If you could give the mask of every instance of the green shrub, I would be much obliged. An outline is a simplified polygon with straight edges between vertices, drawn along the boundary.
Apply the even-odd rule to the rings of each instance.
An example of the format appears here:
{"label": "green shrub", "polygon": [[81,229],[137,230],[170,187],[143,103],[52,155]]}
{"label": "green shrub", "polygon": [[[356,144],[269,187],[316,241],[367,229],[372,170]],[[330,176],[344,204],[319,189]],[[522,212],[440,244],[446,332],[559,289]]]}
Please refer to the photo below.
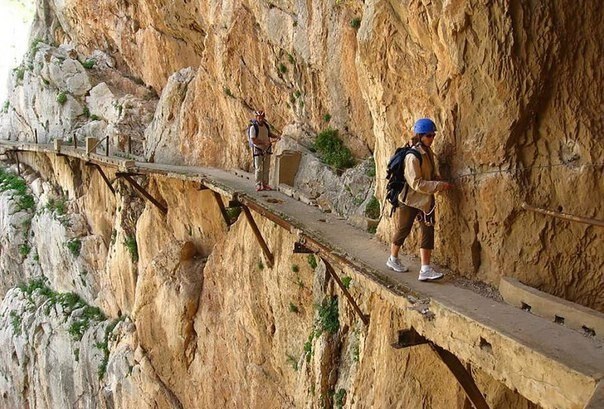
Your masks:
{"label": "green shrub", "polygon": [[15,75],[18,83],[22,82],[24,78],[25,68],[26,67],[20,66],[13,69],[13,72]]}
{"label": "green shrub", "polygon": [[21,244],[19,247],[19,254],[24,257],[27,257],[30,252],[31,248],[29,244],[25,243],[26,244]]}
{"label": "green shrub", "polygon": [[61,92],[57,94],[56,101],[61,105],[65,104],[67,101],[67,95],[65,92],[61,91]]}
{"label": "green shrub", "polygon": [[285,74],[287,71],[287,67],[282,63],[280,63],[278,67],[279,72],[283,74]]}
{"label": "green shrub", "polygon": [[257,264],[257,268],[261,271],[264,269],[264,265],[262,261],[260,259]]}
{"label": "green shrub", "polygon": [[83,109],[83,115],[88,118],[90,118],[91,115],[90,110],[86,105]]}
{"label": "green shrub", "polygon": [[367,232],[371,234],[375,234],[377,230],[377,225],[372,225],[367,228]]}
{"label": "green shrub", "polygon": [[298,363],[294,356],[290,354],[287,354],[287,363],[289,363],[296,372],[298,369]]}
{"label": "green shrub", "polygon": [[344,389],[339,389],[334,395],[334,407],[338,409],[342,408],[345,402],[346,394],[346,390]]}
{"label": "green shrub", "polygon": [[34,39],[30,45],[30,51],[32,54],[37,52],[39,48],[39,44],[43,42],[44,41],[40,38],[38,37]]}
{"label": "green shrub", "polygon": [[341,279],[343,287],[347,289],[349,288],[352,281],[352,278],[348,276],[346,276]]}
{"label": "green shrub", "polygon": [[339,329],[340,326],[339,321],[338,300],[337,297],[328,297],[330,296],[324,298],[323,302],[317,307],[318,309],[319,317],[317,323],[319,332],[327,332],[331,334],[335,334]]}
{"label": "green shrub", "polygon": [[21,330],[22,318],[16,311],[12,311],[11,310],[10,315],[11,326],[15,335],[20,335],[22,331]]}
{"label": "green shrub", "polygon": [[66,246],[74,257],[78,257],[80,254],[82,243],[81,245],[81,240],[77,238],[75,238],[66,242]]}
{"label": "green shrub", "polygon": [[139,259],[138,251],[137,246],[136,237],[132,236],[127,236],[129,237],[126,237],[123,243],[127,248],[130,254],[131,258],[132,261],[136,263]]}
{"label": "green shrub", "polygon": [[92,69],[96,63],[96,60],[94,59],[86,59],[82,64],[82,66],[86,69]]}
{"label": "green shrub", "polygon": [[380,216],[380,204],[376,197],[372,196],[365,209],[365,213],[366,217],[373,219],[378,219]]}
{"label": "green shrub", "polygon": [[21,283],[16,286],[27,295],[30,296],[32,295],[34,291],[39,290],[44,295],[49,295],[50,289],[46,285],[46,278],[39,278],[37,279],[33,279],[26,283]]}
{"label": "green shrub", "polygon": [[223,91],[228,97],[234,98],[234,96],[230,89],[226,87],[225,88],[224,86]]}
{"label": "green shrub", "polygon": [[10,107],[10,103],[7,99],[3,104],[2,113],[8,113],[9,107]]}
{"label": "green shrub", "polygon": [[101,118],[97,115],[93,114],[90,116],[90,120],[93,121],[100,120]]}
{"label": "green shrub", "polygon": [[317,268],[318,264],[316,258],[314,254],[310,254],[307,259],[309,265],[313,270]]}
{"label": "green shrub", "polygon": [[226,208],[226,212],[229,222],[229,224],[233,224],[238,218],[241,212],[241,207],[236,206],[234,207],[228,207]]}
{"label": "green shrub", "polygon": [[325,122],[329,122],[331,120],[331,116],[328,112],[327,114],[323,115],[323,119]]}
{"label": "green shrub", "polygon": [[294,96],[295,98],[299,98],[301,95],[301,91],[298,90],[294,92]]}
{"label": "green shrub", "polygon": [[376,175],[376,166],[375,161],[373,157],[370,158],[369,166],[366,172],[366,176],[371,177],[375,177]]}
{"label": "green shrub", "polygon": [[110,352],[108,347],[110,338],[111,338],[113,331],[119,322],[123,321],[125,318],[124,314],[121,317],[114,320],[110,323],[106,327],[103,341],[95,344],[95,346],[103,352],[103,359],[102,359],[97,372],[99,379],[103,378],[105,374],[109,358],[109,352]]}
{"label": "green shrub", "polygon": [[350,22],[350,26],[356,30],[357,30],[360,28],[361,22],[361,18],[355,17]]}
{"label": "green shrub", "polygon": [[338,135],[338,131],[328,127],[327,129],[318,134],[313,147],[319,155],[324,163],[337,169],[345,169],[354,166],[354,159],[350,150],[342,142]]}
{"label": "green shrub", "polygon": [[296,273],[299,272],[299,266],[297,264],[293,264],[291,267],[292,272]]}
{"label": "green shrub", "polygon": [[14,191],[13,199],[16,199],[16,211],[27,210],[31,210],[35,208],[35,202],[33,196],[29,194],[27,185],[24,179],[12,173],[8,172],[4,169],[0,167],[0,191]]}
{"label": "green shrub", "polygon": [[293,313],[298,313],[299,311],[299,307],[291,302],[290,301],[289,307],[289,311]]}
{"label": "green shrub", "polygon": [[312,331],[309,336],[303,347],[305,355],[306,361],[309,363],[313,353],[312,348],[312,342],[314,338],[315,333]]}
{"label": "green shrub", "polygon": [[357,338],[352,346],[352,358],[353,362],[359,362],[360,354],[360,344]]}
{"label": "green shrub", "polygon": [[67,210],[67,199],[61,196],[57,198],[49,198],[49,199],[45,208],[49,210],[50,213],[55,212],[57,216],[62,216],[66,214]]}

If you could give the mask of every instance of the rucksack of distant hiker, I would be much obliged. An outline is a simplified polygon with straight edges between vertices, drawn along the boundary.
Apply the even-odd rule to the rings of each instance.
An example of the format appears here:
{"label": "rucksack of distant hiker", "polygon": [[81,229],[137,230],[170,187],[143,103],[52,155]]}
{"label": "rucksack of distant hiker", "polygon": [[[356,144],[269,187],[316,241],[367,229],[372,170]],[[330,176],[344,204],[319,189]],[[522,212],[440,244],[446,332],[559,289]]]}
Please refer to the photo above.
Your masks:
{"label": "rucksack of distant hiker", "polygon": [[[248,144],[249,146],[252,150],[253,155],[256,156],[257,152],[256,151],[255,146],[252,141],[252,128],[255,132],[256,137],[258,134],[259,128],[259,124],[257,120],[256,119],[252,119],[247,129],[247,134]],[[270,136],[270,127],[267,121],[265,121],[264,124],[266,127]]]}
{"label": "rucksack of distant hiker", "polygon": [[419,159],[421,167],[422,159],[421,154],[410,146],[408,145],[403,147],[397,148],[394,154],[390,159],[387,166],[387,173],[386,178],[388,181],[386,188],[386,200],[390,203],[391,207],[390,217],[399,206],[399,196],[408,185],[404,176],[405,166],[405,159],[408,154],[411,154]]}

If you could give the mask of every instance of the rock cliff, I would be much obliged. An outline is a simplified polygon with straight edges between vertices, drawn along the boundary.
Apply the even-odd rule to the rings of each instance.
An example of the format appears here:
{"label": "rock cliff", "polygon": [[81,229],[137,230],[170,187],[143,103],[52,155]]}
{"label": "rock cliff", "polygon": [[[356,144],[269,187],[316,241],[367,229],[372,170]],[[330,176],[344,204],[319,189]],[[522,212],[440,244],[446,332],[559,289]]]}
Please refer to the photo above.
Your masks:
{"label": "rock cliff", "polygon": [[[409,140],[415,118],[433,116],[439,129],[435,144],[441,174],[458,188],[439,197],[435,260],[462,276],[497,286],[500,276],[512,276],[544,291],[604,312],[604,232],[599,227],[569,222],[523,211],[521,202],[583,217],[604,219],[602,173],[602,56],[603,14],[597,2],[435,1],[338,0],[325,2],[281,1],[125,1],[39,0],[31,47],[20,67],[11,73],[9,98],[0,117],[0,137],[13,140],[81,142],[90,135],[103,140],[99,149],[156,162],[249,169],[251,162],[244,131],[253,109],[264,108],[273,127],[285,136],[280,148],[303,152],[295,187],[324,207],[351,219],[362,217],[372,196],[383,198],[385,166],[394,148]],[[321,264],[290,252],[295,238],[267,221],[258,221],[276,256],[275,267],[266,267],[248,225],[239,221],[227,230],[210,194],[187,182],[139,177],[139,182],[169,206],[166,217],[118,180],[114,196],[96,171],[72,159],[29,153],[19,158],[26,186],[15,185],[15,169],[4,171],[0,209],[0,292],[0,337],[3,341],[0,398],[7,407],[318,407],[322,405],[339,407],[468,408],[463,392],[429,350],[397,351],[384,344],[404,316],[379,290],[363,287],[364,310],[372,310],[371,326],[364,328],[337,295]],[[346,171],[321,164],[313,150],[316,135],[328,128],[336,129],[358,165]],[[492,408],[535,408],[531,403],[480,371],[473,371]],[[376,235],[387,243],[393,225],[383,216]],[[413,234],[404,249],[413,254],[419,242]],[[352,281],[353,293],[365,283]]]}

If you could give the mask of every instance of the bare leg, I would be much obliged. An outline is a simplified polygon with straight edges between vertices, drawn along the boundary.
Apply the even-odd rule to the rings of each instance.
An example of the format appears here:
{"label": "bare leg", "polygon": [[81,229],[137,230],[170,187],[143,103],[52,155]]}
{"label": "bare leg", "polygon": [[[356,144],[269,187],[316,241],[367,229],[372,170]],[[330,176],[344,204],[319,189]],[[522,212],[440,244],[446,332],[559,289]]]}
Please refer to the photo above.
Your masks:
{"label": "bare leg", "polygon": [[431,254],[432,250],[430,249],[425,249],[421,248],[420,251],[421,265],[430,265],[431,258]]}
{"label": "bare leg", "polygon": [[400,247],[402,247],[393,243],[391,245],[391,256],[395,258],[397,258],[399,253]]}

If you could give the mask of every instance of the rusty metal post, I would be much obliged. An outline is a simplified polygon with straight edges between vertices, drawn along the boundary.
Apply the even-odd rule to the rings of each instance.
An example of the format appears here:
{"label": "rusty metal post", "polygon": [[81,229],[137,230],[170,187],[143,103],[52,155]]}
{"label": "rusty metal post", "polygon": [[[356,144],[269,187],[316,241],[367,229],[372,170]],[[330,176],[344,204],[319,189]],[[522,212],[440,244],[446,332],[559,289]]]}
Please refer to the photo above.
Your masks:
{"label": "rusty metal post", "polygon": [[73,144],[75,149],[77,149],[77,137],[75,133],[73,135]]}
{"label": "rusty metal post", "polygon": [[167,208],[164,206],[156,199],[152,196],[142,187],[127,173],[121,173],[120,172],[116,173],[116,177],[122,177],[126,180],[140,193],[148,200],[158,208],[162,213],[167,214]]}
{"label": "rusty metal post", "polygon": [[19,159],[18,153],[19,152],[15,151],[15,159],[17,167],[17,172],[18,176],[21,176],[20,164]]}
{"label": "rusty metal post", "polygon": [[105,173],[103,171],[101,167],[97,164],[87,162],[86,165],[96,168],[99,173],[106,184],[113,194],[115,195],[115,190]]}
{"label": "rusty metal post", "polygon": [[107,135],[106,140],[106,145],[105,150],[106,156],[109,156],[109,138]]}
{"label": "rusty metal post", "polygon": [[332,276],[350,303],[357,314],[365,325],[369,325],[369,316],[362,313],[362,312],[357,304],[346,287],[345,287],[333,268],[325,258],[322,258],[323,262],[325,263],[327,272]]}
{"label": "rusty metal post", "polygon": [[230,226],[230,220],[220,194],[218,192],[212,191],[214,197],[220,210],[224,220],[227,226]]}
{"label": "rusty metal post", "polygon": [[128,134],[128,154],[131,154],[132,152],[132,145],[131,134]]}
{"label": "rusty metal post", "polygon": [[247,219],[258,242],[259,243],[266,258],[268,266],[272,268],[274,264],[274,258],[269,249],[257,226],[256,222],[254,220],[248,207],[242,204],[242,208]]}
{"label": "rusty metal post", "polygon": [[36,144],[38,144],[38,135],[37,128],[34,128],[34,139]]}

